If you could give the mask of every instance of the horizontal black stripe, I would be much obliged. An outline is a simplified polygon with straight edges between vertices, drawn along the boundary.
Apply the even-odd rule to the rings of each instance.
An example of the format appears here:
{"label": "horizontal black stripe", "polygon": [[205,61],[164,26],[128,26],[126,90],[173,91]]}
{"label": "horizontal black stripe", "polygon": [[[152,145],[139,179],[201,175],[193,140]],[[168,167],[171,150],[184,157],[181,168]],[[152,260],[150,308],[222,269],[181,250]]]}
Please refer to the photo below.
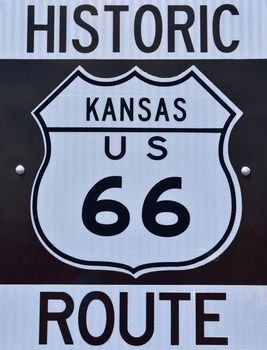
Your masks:
{"label": "horizontal black stripe", "polygon": [[51,127],[46,129],[49,132],[121,132],[125,132],[129,133],[134,132],[149,132],[174,133],[220,133],[224,130],[221,128],[141,128],[133,127],[135,128],[112,127],[58,127]]}

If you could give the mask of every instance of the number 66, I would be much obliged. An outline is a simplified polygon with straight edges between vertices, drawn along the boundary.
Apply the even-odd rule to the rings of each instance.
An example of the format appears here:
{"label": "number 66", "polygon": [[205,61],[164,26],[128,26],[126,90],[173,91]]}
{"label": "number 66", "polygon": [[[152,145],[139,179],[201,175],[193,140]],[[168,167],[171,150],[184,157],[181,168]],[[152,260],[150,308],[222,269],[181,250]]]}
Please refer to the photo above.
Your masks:
{"label": "number 66", "polygon": [[[129,224],[130,220],[130,215],[128,209],[120,202],[108,199],[102,200],[98,200],[99,196],[105,191],[111,188],[122,188],[122,176],[112,176],[103,179],[94,185],[88,193],[83,204],[82,213],[82,219],[85,226],[88,230],[97,235],[104,236],[113,236],[119,234],[125,230]],[[190,215],[187,209],[181,204],[174,201],[166,200],[158,201],[158,199],[163,192],[172,189],[181,189],[181,177],[171,177],[162,180],[153,187],[145,198],[142,210],[142,221],[147,230],[153,234],[162,237],[171,237],[176,236],[182,233],[188,228],[190,221]],[[178,219],[176,223],[168,225],[159,224],[156,220],[157,214],[166,212],[170,212],[175,214]],[[107,212],[105,211],[116,213],[118,218],[116,222],[111,224],[105,224],[99,223],[96,219],[96,215],[101,212]]]}

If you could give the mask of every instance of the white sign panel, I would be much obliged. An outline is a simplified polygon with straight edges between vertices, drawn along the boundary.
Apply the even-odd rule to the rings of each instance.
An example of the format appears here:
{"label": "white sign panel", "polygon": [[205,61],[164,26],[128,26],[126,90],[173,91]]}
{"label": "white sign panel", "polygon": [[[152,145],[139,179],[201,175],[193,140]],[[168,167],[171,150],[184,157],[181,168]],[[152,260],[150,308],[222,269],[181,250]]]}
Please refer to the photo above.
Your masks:
{"label": "white sign panel", "polygon": [[88,2],[80,0],[67,1],[63,0],[40,1],[36,0],[1,0],[0,5],[1,26],[0,39],[0,58],[5,59],[140,59],[248,59],[255,58],[262,59],[267,57],[267,43],[264,39],[267,31],[267,3],[263,0],[253,0],[253,4],[248,0],[221,0],[211,1],[205,0],[161,1],[147,0],[131,1],[123,0],[117,1],[95,0]]}
{"label": "white sign panel", "polygon": [[[77,349],[85,350],[89,347],[103,350],[137,348],[143,350],[159,348],[171,350],[177,348],[204,350],[214,349],[233,350],[264,350],[267,342],[267,328],[266,324],[267,312],[267,292],[266,287],[238,286],[131,286],[127,285],[115,286],[74,286],[66,285],[16,286],[1,286],[1,297],[0,304],[1,310],[0,329],[4,330],[0,342],[2,350],[41,349]],[[13,323],[7,322],[12,314],[18,314]]]}

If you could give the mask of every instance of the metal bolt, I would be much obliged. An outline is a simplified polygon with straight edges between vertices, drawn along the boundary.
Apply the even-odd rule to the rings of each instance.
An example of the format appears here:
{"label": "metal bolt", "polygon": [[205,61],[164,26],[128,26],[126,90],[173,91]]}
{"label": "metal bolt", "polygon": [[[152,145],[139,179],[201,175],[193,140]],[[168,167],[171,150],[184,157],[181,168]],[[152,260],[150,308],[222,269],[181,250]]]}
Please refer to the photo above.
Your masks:
{"label": "metal bolt", "polygon": [[251,169],[247,166],[243,166],[241,170],[242,175],[247,177],[248,176],[251,174]]}
{"label": "metal bolt", "polygon": [[24,166],[20,165],[16,165],[18,166],[15,168],[16,173],[19,175],[20,175],[24,174],[25,170]]}

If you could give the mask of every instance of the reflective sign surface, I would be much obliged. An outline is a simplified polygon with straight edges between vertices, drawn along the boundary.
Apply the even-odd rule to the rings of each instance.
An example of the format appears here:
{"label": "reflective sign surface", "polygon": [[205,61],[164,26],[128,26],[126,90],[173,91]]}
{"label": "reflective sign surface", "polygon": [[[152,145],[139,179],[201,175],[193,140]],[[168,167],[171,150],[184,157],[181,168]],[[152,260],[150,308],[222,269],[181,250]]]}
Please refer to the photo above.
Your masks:
{"label": "reflective sign surface", "polygon": [[[266,115],[267,49],[266,42],[267,3],[231,0],[211,2],[142,1],[113,3],[72,1],[46,2],[0,1],[1,28],[0,35],[0,267],[0,350],[65,349],[121,349],[130,347],[144,350],[181,348],[186,349],[265,350],[267,346],[267,275],[266,135],[267,125]],[[249,175],[241,171],[245,166],[251,171]]]}

